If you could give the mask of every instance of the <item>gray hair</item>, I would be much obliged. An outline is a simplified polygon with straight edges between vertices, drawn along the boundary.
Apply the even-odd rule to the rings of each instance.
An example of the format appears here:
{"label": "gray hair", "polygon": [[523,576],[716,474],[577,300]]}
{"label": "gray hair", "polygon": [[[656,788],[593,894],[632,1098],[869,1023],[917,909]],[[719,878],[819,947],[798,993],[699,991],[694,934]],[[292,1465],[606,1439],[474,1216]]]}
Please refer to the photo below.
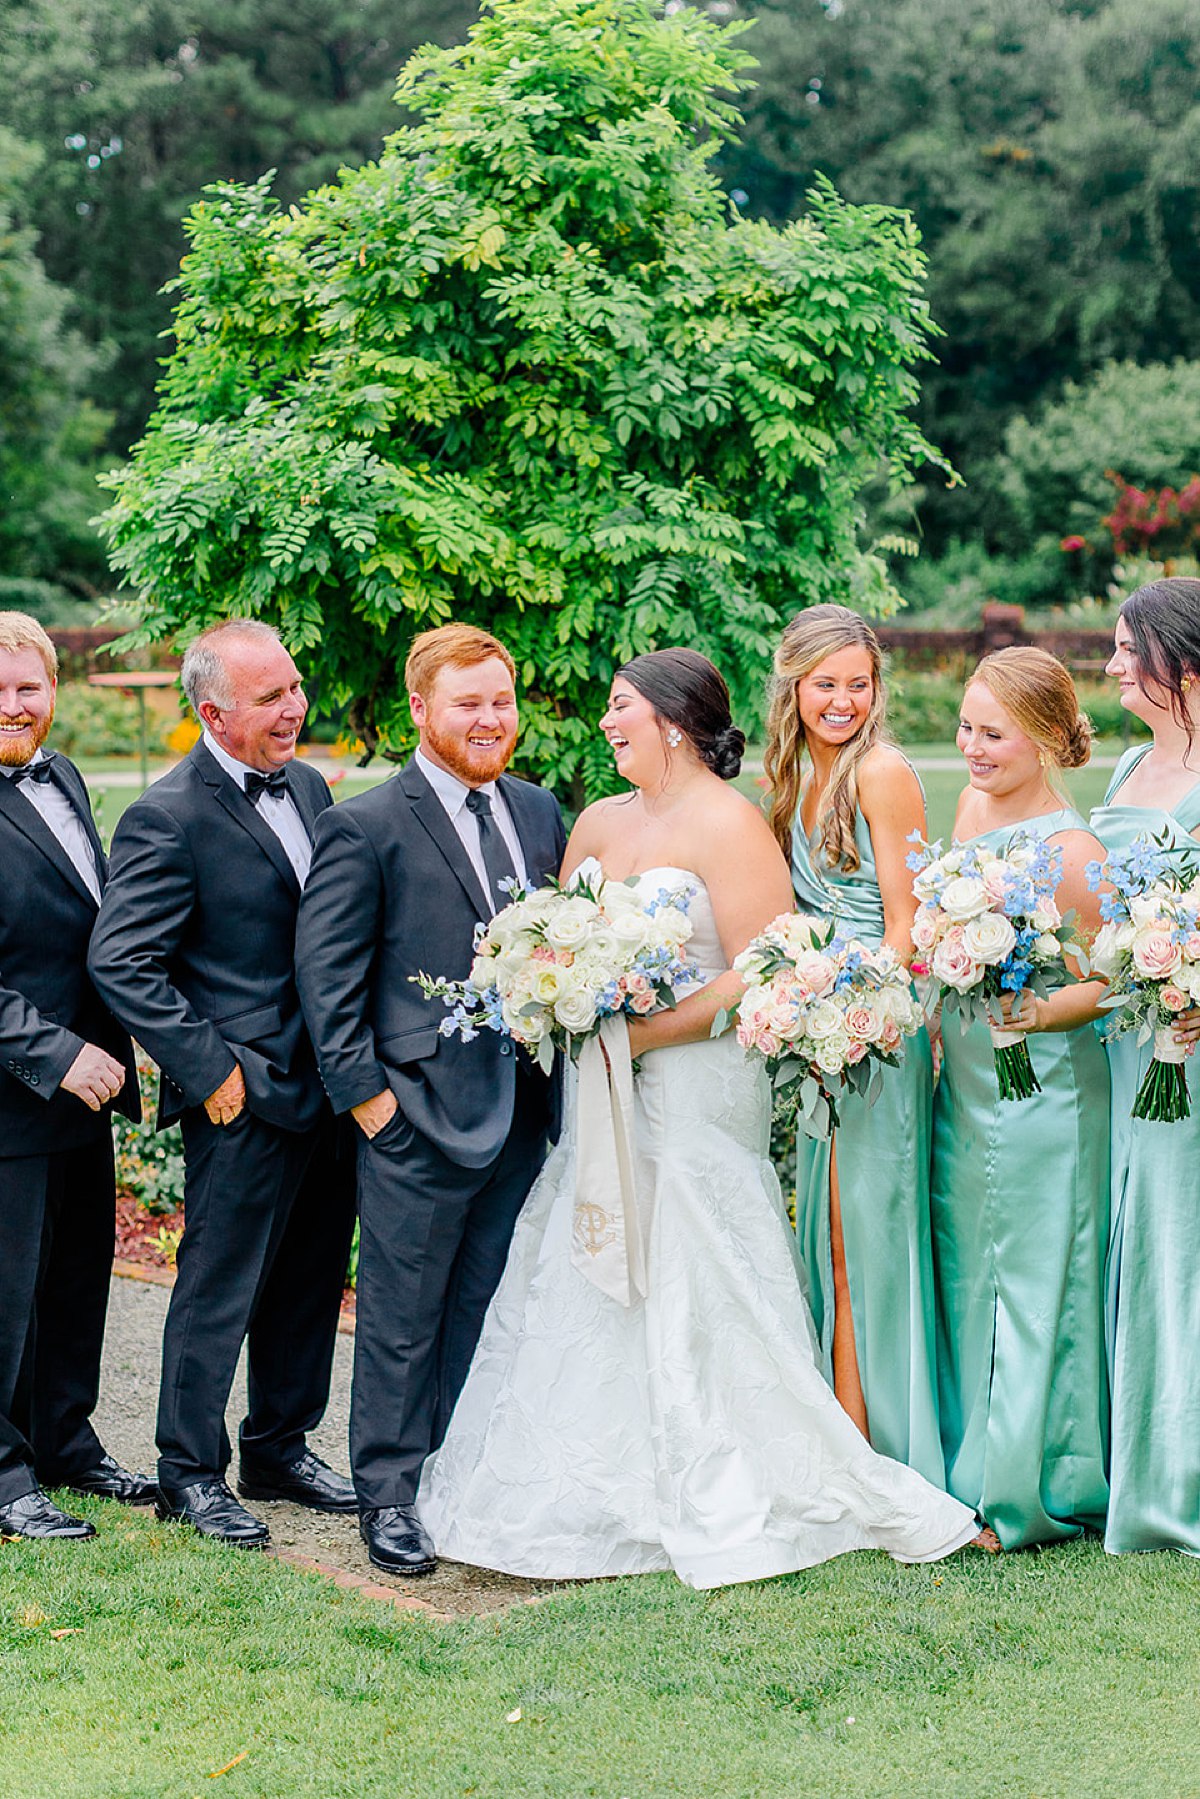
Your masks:
{"label": "gray hair", "polygon": [[232,682],[220,653],[219,640],[223,637],[236,636],[282,644],[279,633],[267,623],[254,619],[230,619],[208,627],[195,638],[184,653],[180,677],[187,700],[198,717],[201,704],[207,702],[222,710],[231,709],[234,703]]}

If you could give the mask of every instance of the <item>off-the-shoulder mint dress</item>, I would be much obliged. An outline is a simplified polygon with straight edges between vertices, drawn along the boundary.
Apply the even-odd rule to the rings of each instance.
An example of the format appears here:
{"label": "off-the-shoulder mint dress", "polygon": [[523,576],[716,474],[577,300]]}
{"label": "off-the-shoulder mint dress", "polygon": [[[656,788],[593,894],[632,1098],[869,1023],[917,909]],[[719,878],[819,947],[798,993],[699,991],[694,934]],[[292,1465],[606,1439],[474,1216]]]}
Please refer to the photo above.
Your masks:
{"label": "off-the-shoulder mint dress", "polygon": [[[1109,1210],[1109,1075],[1103,1048],[1094,1029],[1032,1034],[1026,1039],[1041,1091],[1024,1101],[1000,1101],[989,1030],[980,1022],[961,1032],[958,1017],[950,1014],[943,1025],[944,1058],[934,1106],[931,1196],[938,1305],[939,1408],[949,1490],[984,1516],[1007,1549],[1072,1536],[1084,1525],[1102,1529],[1107,1505],[1107,1396],[1102,1297]],[[975,837],[974,842],[1002,852],[1016,828],[1045,839],[1087,826],[1074,810],[1063,809]]]}
{"label": "off-the-shoulder mint dress", "polygon": [[[1112,1072],[1112,1220],[1106,1289],[1112,1395],[1111,1498],[1105,1544],[1112,1553],[1170,1547],[1200,1555],[1200,1058],[1186,1064],[1193,1110],[1190,1117],[1168,1125],[1132,1119],[1130,1112],[1153,1049],[1130,1032],[1106,1043]],[[1092,830],[1108,850],[1123,849],[1138,835],[1167,833],[1172,843],[1200,848],[1191,834],[1200,827],[1200,782],[1171,810],[1120,804],[1119,789],[1151,746],[1141,744],[1121,757],[1104,802],[1091,813]]]}
{"label": "off-the-shoulder mint dress", "polygon": [[[944,1487],[945,1475],[936,1406],[935,1317],[929,1207],[929,1170],[933,1058],[924,1028],[904,1045],[899,1068],[883,1070],[883,1090],[873,1107],[852,1092],[840,1097],[836,1149],[843,1237],[858,1363],[872,1446]],[[884,939],[884,914],[868,823],[859,811],[854,826],[861,866],[853,873],[827,867],[818,843],[808,839],[798,818],[793,832],[792,875],[797,904],[802,910],[834,918],[842,931],[874,947]],[[797,1248],[828,1377],[831,1383],[834,1304],[830,1235],[830,1145],[801,1135],[797,1144]]]}

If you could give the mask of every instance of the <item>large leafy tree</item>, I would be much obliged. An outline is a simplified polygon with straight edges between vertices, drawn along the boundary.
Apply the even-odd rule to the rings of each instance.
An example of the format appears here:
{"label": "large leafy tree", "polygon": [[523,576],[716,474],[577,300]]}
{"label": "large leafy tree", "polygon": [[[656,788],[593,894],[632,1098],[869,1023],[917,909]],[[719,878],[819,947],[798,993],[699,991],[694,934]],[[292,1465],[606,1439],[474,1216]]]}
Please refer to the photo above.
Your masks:
{"label": "large leafy tree", "polygon": [[399,97],[420,121],[393,136],[384,155],[284,211],[262,183],[214,187],[192,214],[175,327],[178,343],[147,438],[118,475],[105,527],[114,561],[141,596],[144,640],[176,635],[231,612],[271,617],[308,661],[326,705],[347,704],[366,745],[403,743],[407,727],[397,670],[413,631],[457,615],[497,629],[515,650],[529,694],[526,757],[578,794],[603,778],[589,723],[615,661],[664,642],[690,642],[711,654],[747,698],[759,685],[774,629],[799,606],[831,595],[877,606],[890,598],[881,562],[859,543],[861,485],[887,460],[898,476],[930,452],[908,417],[928,329],[916,235],[906,217],[815,191],[805,219],[781,230],[733,216],[706,164],[736,116],[728,98],[742,83],[739,35],[688,9],[664,16],[647,0],[498,0],[459,50],[422,52],[401,77]]}
{"label": "large leafy tree", "polygon": [[159,291],[176,270],[185,245],[181,221],[207,181],[258,179],[268,167],[277,170],[276,191],[287,203],[341,167],[376,155],[395,118],[392,97],[396,70],[418,44],[462,36],[475,13],[474,0],[0,0],[0,73],[5,121],[44,154],[27,176],[26,207],[39,232],[38,250],[51,278],[71,291],[71,322],[89,343],[106,351],[93,370],[93,393],[115,420],[115,440],[123,447],[143,428],[149,410],[170,307]]}
{"label": "large leafy tree", "polygon": [[724,152],[721,166],[729,185],[746,190],[748,207],[782,218],[799,208],[816,171],[825,171],[850,198],[905,206],[919,223],[930,264],[929,302],[947,336],[944,351],[923,390],[922,421],[967,476],[967,485],[942,498],[925,520],[941,533],[983,526],[1003,545],[1010,544],[990,465],[1010,420],[1119,357],[1148,363],[1195,355],[1200,319],[1200,11],[1190,0],[854,0],[738,0],[737,13],[756,18],[753,46],[761,65],[760,84],[748,100],[746,139]]}
{"label": "large leafy tree", "polygon": [[98,501],[94,477],[106,423],[84,396],[92,365],[87,349],[65,324],[69,296],[51,282],[34,251],[36,236],[25,210],[25,189],[38,167],[40,152],[0,126],[0,606],[35,603],[37,584],[64,585],[86,594],[91,583],[105,580],[104,554],[86,524]]}

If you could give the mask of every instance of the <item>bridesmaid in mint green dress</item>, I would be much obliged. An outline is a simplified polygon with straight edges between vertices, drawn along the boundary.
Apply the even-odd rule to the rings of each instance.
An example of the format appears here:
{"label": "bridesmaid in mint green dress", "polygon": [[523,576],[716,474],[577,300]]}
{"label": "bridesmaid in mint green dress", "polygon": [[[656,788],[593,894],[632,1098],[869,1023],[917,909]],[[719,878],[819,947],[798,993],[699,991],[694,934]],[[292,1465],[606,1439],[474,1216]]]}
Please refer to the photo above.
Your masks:
{"label": "bridesmaid in mint green dress", "polygon": [[[1084,1526],[1102,1529],[1106,1510],[1107,1397],[1102,1297],[1108,1218],[1109,1079],[1103,1048],[1092,1028],[1104,987],[1067,977],[1044,999],[1027,992],[1008,1005],[1013,1024],[1029,1032],[1029,1053],[1042,1091],[1018,1102],[999,1099],[989,1030],[975,1022],[962,1034],[958,1017],[948,1016],[943,1033],[943,1064],[935,1102],[931,1196],[937,1288],[940,1416],[949,1490],[981,1513],[1007,1549],[1073,1536]],[[1063,849],[1059,910],[1075,908],[1089,933],[1099,925],[1098,900],[1087,888],[1084,870],[1100,852],[1084,821],[1050,785],[1056,769],[1086,762],[1090,735],[1065,667],[1039,649],[1016,648],[985,657],[966,688],[958,739],[971,779],[959,803],[954,837],[1002,851],[1018,828]]]}
{"label": "bridesmaid in mint green dress", "polygon": [[[798,1254],[829,1381],[876,1450],[912,1467],[938,1486],[946,1484],[936,1405],[935,1317],[928,1191],[933,1058],[925,1029],[905,1044],[899,1068],[883,1070],[883,1090],[873,1106],[850,1092],[839,1099],[840,1123],[832,1143],[799,1135],[797,1155],[796,1208]],[[907,962],[915,903],[906,862],[909,831],[925,832],[924,798],[916,774],[896,749],[881,739],[884,693],[878,642],[860,617],[846,608],[820,605],[799,615],[788,627],[777,655],[767,762],[776,800],[771,823],[790,854],[796,905],[875,947],[887,940]],[[853,770],[853,787],[842,786],[841,819],[836,812],[839,777]],[[800,786],[802,756],[811,772]]]}
{"label": "bridesmaid in mint green dress", "polygon": [[[1112,1397],[1111,1500],[1105,1542],[1111,1553],[1171,1547],[1200,1556],[1200,1057],[1187,1064],[1192,1115],[1171,1125],[1132,1119],[1131,1110],[1152,1051],[1132,1032],[1107,1041],[1112,1077],[1112,1217],[1106,1298]],[[1126,602],[1116,626],[1116,649],[1107,671],[1120,681],[1123,706],[1152,727],[1154,741],[1129,750],[1118,765],[1103,804],[1092,813],[1092,829],[1108,850],[1123,849],[1138,835],[1165,833],[1175,846],[1200,848],[1200,581],[1174,578],[1143,587]],[[1200,1012],[1182,1018],[1180,1033],[1194,1040],[1200,1030]]]}

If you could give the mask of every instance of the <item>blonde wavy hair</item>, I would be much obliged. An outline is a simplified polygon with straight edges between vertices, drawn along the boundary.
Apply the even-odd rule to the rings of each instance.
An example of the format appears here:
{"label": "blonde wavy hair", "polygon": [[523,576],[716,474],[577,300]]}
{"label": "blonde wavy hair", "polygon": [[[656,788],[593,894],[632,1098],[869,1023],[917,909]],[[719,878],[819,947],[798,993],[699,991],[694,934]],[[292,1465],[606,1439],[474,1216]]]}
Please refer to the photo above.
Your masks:
{"label": "blonde wavy hair", "polygon": [[980,661],[968,681],[968,686],[977,681],[986,686],[1023,734],[1037,746],[1052,787],[1065,797],[1060,777],[1060,770],[1085,766],[1091,754],[1093,726],[1080,709],[1074,683],[1068,669],[1052,654],[1035,646],[1022,645],[991,652]]}
{"label": "blonde wavy hair", "polygon": [[792,830],[799,807],[806,739],[799,708],[797,684],[828,657],[850,647],[864,648],[870,659],[873,690],[871,708],[861,728],[837,753],[815,822],[828,865],[851,873],[861,864],[855,837],[858,768],[875,744],[885,740],[886,692],[883,677],[883,654],[877,637],[860,615],[840,604],[820,604],[801,612],[787,624],[774,658],[774,672],[770,690],[764,765],[771,793],[768,815],[770,826],[785,855],[790,857]]}

